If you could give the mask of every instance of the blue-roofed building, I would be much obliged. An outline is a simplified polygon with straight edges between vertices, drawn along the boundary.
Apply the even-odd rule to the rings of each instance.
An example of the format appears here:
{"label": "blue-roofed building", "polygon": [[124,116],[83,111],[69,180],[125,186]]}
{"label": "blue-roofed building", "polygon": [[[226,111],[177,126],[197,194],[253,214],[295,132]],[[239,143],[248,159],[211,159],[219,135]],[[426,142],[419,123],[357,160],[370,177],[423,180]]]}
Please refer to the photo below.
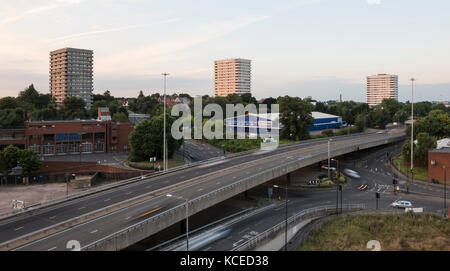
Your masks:
{"label": "blue-roofed building", "polygon": [[314,121],[313,125],[309,126],[308,130],[310,131],[314,131],[330,129],[344,127],[346,127],[348,122],[342,121],[342,117],[324,113],[314,111],[311,113],[314,120]]}
{"label": "blue-roofed building", "polygon": [[250,138],[255,138],[258,136],[262,138],[265,137],[271,137],[279,135],[280,131],[283,127],[279,122],[279,114],[253,114],[249,113],[249,114],[229,118],[225,119],[225,125],[227,131],[233,131],[239,134],[243,133]]}

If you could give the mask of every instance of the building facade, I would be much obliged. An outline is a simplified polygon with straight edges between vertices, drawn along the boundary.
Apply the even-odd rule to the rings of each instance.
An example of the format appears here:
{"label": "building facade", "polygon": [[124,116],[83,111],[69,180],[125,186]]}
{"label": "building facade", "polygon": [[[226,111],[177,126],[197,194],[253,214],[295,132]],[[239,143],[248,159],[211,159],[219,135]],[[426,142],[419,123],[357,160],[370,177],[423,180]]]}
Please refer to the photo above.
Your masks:
{"label": "building facade", "polygon": [[20,148],[32,149],[41,156],[99,153],[116,152],[126,152],[130,151],[128,137],[134,128],[128,123],[116,123],[105,117],[108,112],[101,112],[99,107],[99,119],[95,120],[75,120],[53,121],[29,121],[25,122],[25,128],[21,129],[0,129],[0,150],[9,145],[14,145]]}
{"label": "building facade", "polygon": [[314,123],[307,129],[310,131],[314,131],[330,129],[336,128],[343,127],[347,126],[347,122],[343,121],[341,116],[337,116],[320,112],[313,111],[311,114],[314,119]]}
{"label": "building facade", "polygon": [[239,95],[251,92],[251,60],[236,58],[232,59],[218,60],[214,62],[215,78],[215,96],[226,96],[232,94],[239,94]]}
{"label": "building facade", "polygon": [[448,182],[450,179],[450,138],[446,138],[437,141],[437,145],[436,149],[430,150],[428,153],[428,178],[431,180],[437,180],[442,184],[445,178]]}
{"label": "building facade", "polygon": [[63,48],[61,49],[50,52],[50,90],[58,105],[61,105],[66,98],[71,97],[75,97],[83,99],[86,104],[86,108],[90,109],[92,102],[93,80],[93,51],[91,50],[68,48]]}
{"label": "building facade", "polygon": [[369,106],[375,106],[381,103],[385,99],[393,99],[398,100],[398,75],[381,74],[376,75],[367,76],[367,102]]}

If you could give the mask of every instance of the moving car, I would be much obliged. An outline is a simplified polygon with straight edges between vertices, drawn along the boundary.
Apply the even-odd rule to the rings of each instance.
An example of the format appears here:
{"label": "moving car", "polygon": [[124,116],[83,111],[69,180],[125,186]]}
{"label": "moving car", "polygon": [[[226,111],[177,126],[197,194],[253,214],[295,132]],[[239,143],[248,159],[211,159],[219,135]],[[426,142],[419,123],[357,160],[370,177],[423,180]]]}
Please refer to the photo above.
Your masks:
{"label": "moving car", "polygon": [[394,201],[391,205],[392,207],[397,208],[408,208],[412,207],[412,203],[410,201],[400,200],[396,200],[398,201]]}
{"label": "moving car", "polygon": [[344,171],[344,175],[345,174],[353,178],[359,179],[360,178],[360,174],[359,176],[358,172],[355,171],[350,169],[344,169],[343,173]]}

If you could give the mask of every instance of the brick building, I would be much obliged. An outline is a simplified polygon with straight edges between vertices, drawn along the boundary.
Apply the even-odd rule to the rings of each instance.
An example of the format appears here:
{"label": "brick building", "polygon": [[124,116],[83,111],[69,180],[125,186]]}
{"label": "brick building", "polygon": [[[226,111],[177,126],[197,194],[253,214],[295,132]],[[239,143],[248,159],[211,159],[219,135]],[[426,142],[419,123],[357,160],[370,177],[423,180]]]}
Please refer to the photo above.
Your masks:
{"label": "brick building", "polygon": [[109,112],[103,108],[99,108],[99,118],[96,120],[73,120],[51,121],[26,121],[24,129],[0,129],[0,150],[9,145],[14,145],[23,148],[31,149],[43,156],[60,155],[97,153],[114,152],[126,152],[130,150],[128,138],[133,129],[129,123],[119,123],[113,122],[109,116]]}
{"label": "brick building", "polygon": [[437,180],[443,183],[444,179],[444,166],[446,169],[446,179],[448,183],[450,180],[450,147],[446,148],[436,149],[428,151],[428,178],[431,180]]}

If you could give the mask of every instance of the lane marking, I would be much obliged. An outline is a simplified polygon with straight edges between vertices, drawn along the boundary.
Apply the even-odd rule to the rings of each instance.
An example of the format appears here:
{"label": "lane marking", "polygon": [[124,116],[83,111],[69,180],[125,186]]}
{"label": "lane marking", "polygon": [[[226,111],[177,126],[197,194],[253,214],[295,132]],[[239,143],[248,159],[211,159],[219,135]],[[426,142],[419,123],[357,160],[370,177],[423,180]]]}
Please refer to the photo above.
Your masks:
{"label": "lane marking", "polygon": [[81,210],[87,207],[84,206],[79,208],[77,209],[79,210]]}
{"label": "lane marking", "polygon": [[53,219],[57,217],[55,216],[51,216],[53,217],[49,217],[49,219]]}
{"label": "lane marking", "polygon": [[56,246],[54,247],[53,247],[49,249],[47,249],[47,251],[51,251],[57,248]]}
{"label": "lane marking", "polygon": [[141,217],[154,212],[161,209],[163,207],[158,207],[160,208],[157,208],[146,213],[140,215],[139,217]]}
{"label": "lane marking", "polygon": [[104,201],[106,202],[110,200],[110,198],[106,199]]}
{"label": "lane marking", "polygon": [[96,233],[98,230],[96,228],[96,230],[89,232],[92,234]]}
{"label": "lane marking", "polygon": [[15,231],[25,228],[23,226],[15,229],[13,230]]}

